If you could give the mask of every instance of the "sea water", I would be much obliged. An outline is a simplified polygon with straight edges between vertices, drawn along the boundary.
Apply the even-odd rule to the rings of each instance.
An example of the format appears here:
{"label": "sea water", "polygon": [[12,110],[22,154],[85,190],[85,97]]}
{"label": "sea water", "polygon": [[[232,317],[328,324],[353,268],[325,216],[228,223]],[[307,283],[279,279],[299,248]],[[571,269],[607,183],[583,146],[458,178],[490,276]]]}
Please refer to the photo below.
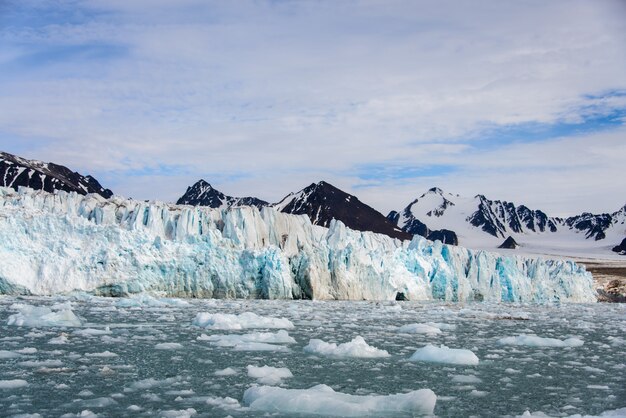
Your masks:
{"label": "sea water", "polygon": [[43,416],[193,416],[204,417],[285,416],[312,413],[324,415],[414,416],[430,412],[418,405],[436,397],[433,413],[438,416],[512,416],[542,412],[550,416],[597,415],[607,411],[626,412],[626,378],[626,304],[525,304],[303,301],[158,299],[147,295],[127,299],[101,298],[77,294],[63,297],[0,297],[0,417],[34,413]]}

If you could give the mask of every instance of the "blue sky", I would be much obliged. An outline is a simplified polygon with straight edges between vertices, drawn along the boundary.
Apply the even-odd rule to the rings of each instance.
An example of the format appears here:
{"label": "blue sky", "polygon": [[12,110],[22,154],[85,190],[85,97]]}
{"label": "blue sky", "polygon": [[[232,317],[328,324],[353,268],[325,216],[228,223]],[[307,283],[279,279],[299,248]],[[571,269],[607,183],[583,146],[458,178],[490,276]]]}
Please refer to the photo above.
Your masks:
{"label": "blue sky", "polygon": [[153,0],[61,0],[50,2],[26,0],[0,2],[0,149],[27,157],[60,163],[97,177],[104,185],[125,196],[174,201],[195,181],[202,177],[229,195],[255,195],[271,202],[322,178],[352,193],[383,212],[401,208],[433,185],[463,195],[480,194],[521,203],[558,215],[587,211],[613,211],[626,203],[626,76],[626,4],[621,1],[350,1],[340,2]]}

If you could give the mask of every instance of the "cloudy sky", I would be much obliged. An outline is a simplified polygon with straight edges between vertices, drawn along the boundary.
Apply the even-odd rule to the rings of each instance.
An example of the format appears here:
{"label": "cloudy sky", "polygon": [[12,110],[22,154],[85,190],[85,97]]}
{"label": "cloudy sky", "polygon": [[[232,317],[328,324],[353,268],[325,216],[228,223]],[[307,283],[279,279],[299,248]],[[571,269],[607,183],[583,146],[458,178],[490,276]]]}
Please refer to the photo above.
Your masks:
{"label": "cloudy sky", "polygon": [[319,179],[329,181],[383,212],[403,207],[433,185],[461,195],[481,194],[542,209],[554,215],[618,210],[626,201],[626,2],[618,0],[560,1],[372,1],[40,0],[0,0],[0,149],[29,158],[56,162],[97,177],[104,185],[125,196],[173,201],[201,177],[229,195],[253,195],[272,202]]}

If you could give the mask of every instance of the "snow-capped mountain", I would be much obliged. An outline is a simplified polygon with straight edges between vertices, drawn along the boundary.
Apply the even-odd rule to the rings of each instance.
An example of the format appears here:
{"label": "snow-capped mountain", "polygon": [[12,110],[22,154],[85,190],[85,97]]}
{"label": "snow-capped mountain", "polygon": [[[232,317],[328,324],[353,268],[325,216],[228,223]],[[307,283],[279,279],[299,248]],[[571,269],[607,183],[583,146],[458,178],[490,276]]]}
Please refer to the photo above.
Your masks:
{"label": "snow-capped mountain", "polygon": [[84,176],[79,173],[71,171],[69,168],[52,163],[46,163],[41,161],[25,159],[6,152],[0,152],[0,186],[9,187],[17,190],[19,186],[28,187],[37,190],[43,190],[49,192],[56,190],[62,190],[70,192],[76,192],[80,194],[96,193],[106,198],[110,198],[113,194],[111,190],[103,188],[97,180],[90,175]]}
{"label": "snow-capped mountain", "polygon": [[255,206],[260,209],[270,203],[254,197],[247,197],[239,198],[226,195],[212,187],[209,183],[202,179],[192,186],[188,187],[184,195],[178,199],[177,204],[184,204],[196,206],[205,206],[213,208],[228,208],[236,206]]}
{"label": "snow-capped mountain", "polygon": [[402,231],[391,223],[384,215],[362,202],[356,197],[347,193],[324,181],[321,181],[310,185],[298,192],[289,194],[279,202],[272,206],[280,212],[294,214],[304,214],[308,216],[313,224],[328,227],[333,219],[339,220],[352,229],[360,231],[368,231],[385,234],[391,237],[405,240],[412,238],[411,234]]}
{"label": "snow-capped mountain", "polygon": [[523,205],[516,205],[508,201],[491,200],[482,195],[470,198],[443,192],[440,188],[432,188],[413,201],[401,212],[392,211],[387,217],[392,220],[404,231],[419,234],[422,230],[447,229],[455,232],[459,239],[459,244],[475,248],[494,248],[503,243],[504,239],[510,237],[522,247],[531,247],[539,244],[547,248],[551,245],[563,249],[576,247],[580,250],[593,248],[607,251],[622,240],[626,233],[626,206],[611,214],[602,214],[596,215],[588,213],[566,218],[550,217],[541,210],[533,210]]}

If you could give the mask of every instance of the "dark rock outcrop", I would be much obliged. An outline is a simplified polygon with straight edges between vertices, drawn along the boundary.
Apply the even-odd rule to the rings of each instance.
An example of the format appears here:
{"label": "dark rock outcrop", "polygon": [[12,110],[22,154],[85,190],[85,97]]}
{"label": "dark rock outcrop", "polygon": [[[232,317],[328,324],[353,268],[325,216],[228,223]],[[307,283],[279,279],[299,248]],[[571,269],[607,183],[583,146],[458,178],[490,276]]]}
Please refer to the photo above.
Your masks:
{"label": "dark rock outcrop", "polygon": [[196,206],[205,206],[213,208],[227,208],[235,206],[257,206],[259,209],[270,204],[269,203],[254,197],[247,197],[239,198],[226,195],[214,188],[205,180],[201,179],[192,186],[188,187],[184,195],[178,199],[177,204],[184,204]]}
{"label": "dark rock outcrop", "polygon": [[622,255],[626,255],[626,238],[624,238],[621,243],[613,248],[612,251],[616,252]]}
{"label": "dark rock outcrop", "polygon": [[440,229],[442,230],[437,230],[433,231],[428,234],[427,239],[434,241],[438,240],[445,244],[458,245],[458,238],[455,232],[450,230],[444,229]]}
{"label": "dark rock outcrop", "polygon": [[497,248],[508,249],[515,249],[519,246],[517,242],[510,236]]}

